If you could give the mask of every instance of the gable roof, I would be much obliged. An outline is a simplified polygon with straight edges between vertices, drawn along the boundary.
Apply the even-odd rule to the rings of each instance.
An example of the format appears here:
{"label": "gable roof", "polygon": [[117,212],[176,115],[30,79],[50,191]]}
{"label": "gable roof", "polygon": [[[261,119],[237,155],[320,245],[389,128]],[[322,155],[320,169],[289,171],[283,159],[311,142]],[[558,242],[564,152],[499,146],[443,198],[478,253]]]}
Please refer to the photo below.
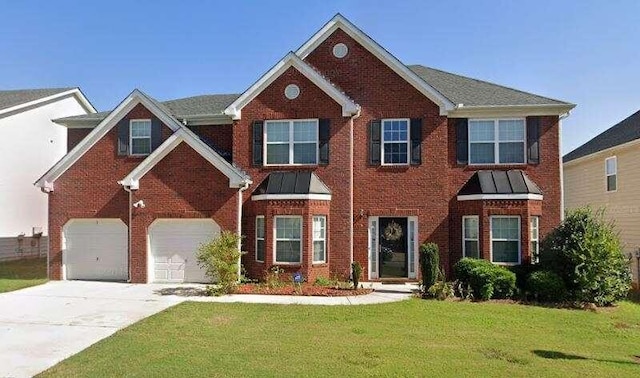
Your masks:
{"label": "gable roof", "polygon": [[8,113],[12,113],[68,96],[75,96],[83,107],[90,113],[94,113],[97,111],[80,90],[78,87],[65,87],[63,88],[20,89],[14,90],[0,90],[0,115]]}
{"label": "gable roof", "polygon": [[351,116],[356,114],[360,111],[360,107],[352,100],[324,77],[316,70],[301,59],[295,53],[290,52],[266,73],[239,97],[224,110],[225,114],[236,120],[241,118],[241,110],[259,94],[288,69],[292,67],[296,69],[339,104],[342,106],[342,112],[345,117]]}
{"label": "gable roof", "polygon": [[179,135],[198,147],[197,151],[201,154],[205,153],[210,155],[212,163],[233,181],[240,177],[248,181],[248,177],[237,168],[228,163],[176,119],[168,113],[168,109],[162,104],[136,88],[84,138],[66,155],[38,180],[34,185],[49,191],[53,191],[53,183],[58,178],[77,161],[96,143],[101,139],[127,114],[138,104],[142,104],[174,132],[181,131],[185,135]]}
{"label": "gable roof", "polygon": [[637,112],[596,136],[587,142],[567,154],[563,158],[563,162],[565,163],[620,145],[636,140],[640,139],[640,111]]}

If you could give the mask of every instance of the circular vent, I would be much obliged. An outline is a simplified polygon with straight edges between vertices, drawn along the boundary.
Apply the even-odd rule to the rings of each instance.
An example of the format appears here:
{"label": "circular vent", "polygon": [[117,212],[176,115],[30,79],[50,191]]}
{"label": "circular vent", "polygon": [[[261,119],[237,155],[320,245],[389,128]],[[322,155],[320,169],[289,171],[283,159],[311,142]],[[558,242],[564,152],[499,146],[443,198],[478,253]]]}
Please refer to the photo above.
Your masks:
{"label": "circular vent", "polygon": [[292,100],[298,97],[300,93],[300,88],[295,84],[289,84],[285,89],[284,93],[286,98]]}
{"label": "circular vent", "polygon": [[347,55],[348,51],[348,47],[343,43],[339,43],[333,46],[333,55],[338,58],[343,58]]}

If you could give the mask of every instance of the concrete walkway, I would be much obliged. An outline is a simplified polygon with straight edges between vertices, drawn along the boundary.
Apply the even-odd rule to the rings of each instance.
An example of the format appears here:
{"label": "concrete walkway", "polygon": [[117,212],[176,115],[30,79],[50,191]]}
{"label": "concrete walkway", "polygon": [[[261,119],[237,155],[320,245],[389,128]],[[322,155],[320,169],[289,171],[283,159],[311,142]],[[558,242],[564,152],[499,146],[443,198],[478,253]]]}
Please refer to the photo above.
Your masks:
{"label": "concrete walkway", "polygon": [[316,297],[249,295],[232,295],[217,297],[166,295],[161,293],[183,293],[204,289],[203,285],[181,285],[135,284],[76,281],[54,281],[42,285],[7,293],[0,294],[0,377],[30,377],[83,350],[93,344],[138,321],[184,301],[213,302],[229,303],[233,302],[256,303],[317,305],[351,305],[384,303],[408,299],[411,295],[412,285],[390,285],[372,284],[377,291],[368,295],[348,297]]}

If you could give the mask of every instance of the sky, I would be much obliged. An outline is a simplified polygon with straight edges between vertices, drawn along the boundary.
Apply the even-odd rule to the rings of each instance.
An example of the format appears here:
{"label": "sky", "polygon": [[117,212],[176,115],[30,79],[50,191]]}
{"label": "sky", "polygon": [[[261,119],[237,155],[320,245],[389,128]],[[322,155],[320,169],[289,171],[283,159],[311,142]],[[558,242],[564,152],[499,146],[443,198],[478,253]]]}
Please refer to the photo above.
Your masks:
{"label": "sky", "polygon": [[110,110],[136,87],[161,100],[216,93],[241,93],[287,53],[296,49],[339,12],[406,64],[420,64],[571,102],[578,105],[563,122],[563,154],[568,152],[640,109],[640,0],[584,1],[541,0],[505,1],[354,0],[262,1],[91,1],[4,1],[0,13],[0,89],[79,86],[98,110]]}

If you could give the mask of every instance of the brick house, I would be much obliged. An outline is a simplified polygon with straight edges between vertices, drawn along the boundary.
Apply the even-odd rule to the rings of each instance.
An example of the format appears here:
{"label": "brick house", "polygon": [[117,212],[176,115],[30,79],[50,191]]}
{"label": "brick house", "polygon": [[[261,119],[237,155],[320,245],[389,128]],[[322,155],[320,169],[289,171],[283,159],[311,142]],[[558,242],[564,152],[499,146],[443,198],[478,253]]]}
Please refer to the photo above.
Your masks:
{"label": "brick house", "polygon": [[364,280],[416,279],[419,244],[437,242],[446,272],[463,256],[481,257],[502,265],[528,263],[540,237],[557,225],[561,218],[560,121],[575,105],[422,66],[406,66],[342,16],[338,14],[296,51],[288,54],[241,95],[210,95],[160,102],[135,89],[114,111],[56,120],[69,128],[69,153],[36,183],[49,195],[51,245],[49,261],[51,279],[117,279],[135,282],[199,282],[205,279],[194,260],[197,245],[225,229],[243,234],[243,264],[249,276],[259,277],[274,264],[313,280],[318,276],[348,276],[352,260],[362,263]]}

